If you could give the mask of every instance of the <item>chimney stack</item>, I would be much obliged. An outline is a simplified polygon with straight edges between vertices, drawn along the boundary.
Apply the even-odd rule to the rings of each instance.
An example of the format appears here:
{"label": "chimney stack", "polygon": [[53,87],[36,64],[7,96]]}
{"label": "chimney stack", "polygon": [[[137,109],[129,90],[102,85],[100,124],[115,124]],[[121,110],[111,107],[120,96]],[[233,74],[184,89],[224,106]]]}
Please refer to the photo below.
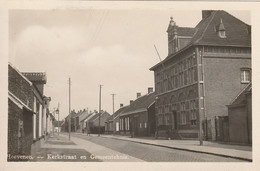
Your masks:
{"label": "chimney stack", "polygon": [[153,92],[153,88],[151,87],[149,87],[148,90],[148,94]]}
{"label": "chimney stack", "polygon": [[215,10],[202,10],[202,19],[206,18],[211,15],[214,11]]}
{"label": "chimney stack", "polygon": [[133,100],[130,100],[130,106],[133,102]]}
{"label": "chimney stack", "polygon": [[138,98],[142,95],[141,94],[139,91],[137,94],[137,98]]}
{"label": "chimney stack", "polygon": [[124,107],[123,106],[122,102],[120,105],[120,108]]}

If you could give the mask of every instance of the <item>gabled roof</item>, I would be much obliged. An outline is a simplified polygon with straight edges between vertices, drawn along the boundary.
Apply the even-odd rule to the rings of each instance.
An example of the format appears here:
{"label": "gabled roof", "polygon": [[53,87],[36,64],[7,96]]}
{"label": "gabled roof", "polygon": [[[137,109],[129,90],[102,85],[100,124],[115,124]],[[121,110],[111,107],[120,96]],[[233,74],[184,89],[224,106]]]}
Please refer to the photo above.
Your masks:
{"label": "gabled roof", "polygon": [[246,102],[246,96],[249,92],[250,94],[252,90],[252,83],[250,82],[238,95],[238,96],[234,98],[228,106],[232,106],[236,105],[245,104]]}
{"label": "gabled roof", "polygon": [[155,92],[151,92],[153,93],[150,93],[140,97],[134,101],[123,111],[121,116],[134,113],[145,111],[147,111],[147,110],[155,101]]}
{"label": "gabled roof", "polygon": [[178,36],[183,36],[192,37],[196,31],[196,29],[195,28],[185,27],[177,27],[177,30]]}
{"label": "gabled roof", "polygon": [[79,122],[87,122],[88,121],[98,113],[94,112],[92,113],[84,118],[85,119],[83,119]]}
{"label": "gabled roof", "polygon": [[[89,114],[87,115],[83,118],[79,121],[82,122],[83,122],[90,117],[94,115],[95,112],[91,113],[87,113]],[[87,112],[89,111],[84,111]]]}
{"label": "gabled roof", "polygon": [[107,118],[106,122],[112,121],[113,120],[113,116],[115,120],[117,117],[118,116],[122,113],[124,112],[124,109],[125,111],[128,106],[124,106],[124,107],[119,108],[115,113],[108,118]]}
{"label": "gabled roof", "polygon": [[[192,44],[214,45],[225,46],[236,46],[251,47],[251,33],[250,35],[251,26],[243,22],[225,11],[221,10],[217,10],[219,11],[214,11],[207,17],[201,20],[196,27],[195,27],[197,31],[195,35],[193,37],[191,41]],[[216,29],[220,24],[222,20],[222,22],[226,32],[226,38],[220,38],[216,33]]]}
{"label": "gabled roof", "polygon": [[72,116],[74,118],[80,116],[83,112],[84,114],[84,110],[82,111],[80,111]]}
{"label": "gabled roof", "polygon": [[[92,122],[90,121],[94,121],[99,118],[99,113],[96,113],[93,117],[88,120],[88,121]],[[100,116],[101,117],[105,115],[106,114],[111,115],[108,113],[109,112],[103,111]]]}
{"label": "gabled roof", "polygon": [[[151,71],[158,67],[163,63],[177,55],[188,48],[194,45],[222,46],[243,47],[251,47],[251,26],[245,23],[228,13],[222,10],[211,10],[211,14],[201,20],[193,30],[189,28],[181,30],[177,25],[177,32],[180,31],[180,34],[187,34],[188,31],[191,34],[195,31],[189,43],[184,47],[175,53],[171,54],[162,61],[150,68]],[[225,29],[226,38],[220,38],[217,33],[217,29]],[[223,25],[219,28],[222,20]]]}

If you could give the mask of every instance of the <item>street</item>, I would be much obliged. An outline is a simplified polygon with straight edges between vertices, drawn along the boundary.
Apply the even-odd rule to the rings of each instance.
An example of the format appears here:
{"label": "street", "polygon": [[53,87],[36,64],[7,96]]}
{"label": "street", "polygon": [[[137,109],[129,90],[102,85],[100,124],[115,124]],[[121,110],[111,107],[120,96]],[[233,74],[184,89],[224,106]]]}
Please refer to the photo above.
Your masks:
{"label": "street", "polygon": [[200,153],[191,152],[180,150],[176,150],[168,148],[161,147],[150,145],[142,144],[131,142],[113,139],[101,137],[93,136],[89,136],[78,134],[72,134],[72,137],[75,137],[83,139],[108,148],[119,152],[125,154],[129,155],[147,162],[242,162],[242,160],[240,160],[224,157]]}
{"label": "street", "polygon": [[89,136],[85,134],[79,134],[71,133],[71,140],[68,140],[68,134],[64,133],[58,136],[56,135],[48,139],[44,144],[37,152],[32,161],[63,161],[82,162],[89,161],[96,162],[105,161],[114,162],[156,162],[244,162],[244,160],[215,155],[196,152],[192,152],[183,150],[179,150],[151,145],[116,139],[93,135]]}

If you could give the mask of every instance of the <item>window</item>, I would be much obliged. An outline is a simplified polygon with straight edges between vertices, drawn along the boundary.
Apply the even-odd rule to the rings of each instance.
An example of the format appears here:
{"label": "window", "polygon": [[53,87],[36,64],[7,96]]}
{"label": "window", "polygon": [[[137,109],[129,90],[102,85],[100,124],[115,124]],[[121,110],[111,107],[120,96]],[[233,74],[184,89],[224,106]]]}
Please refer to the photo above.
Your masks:
{"label": "window", "polygon": [[195,100],[191,100],[190,103],[190,117],[191,125],[196,125],[197,116],[195,115],[197,114],[196,109],[196,101]]}
{"label": "window", "polygon": [[147,123],[145,122],[144,124],[144,128],[147,128]]}
{"label": "window", "polygon": [[140,123],[140,128],[142,128],[142,123]]}
{"label": "window", "polygon": [[250,70],[251,69],[241,69],[241,83],[248,83],[252,80],[251,79],[250,76],[251,78]]}
{"label": "window", "polygon": [[226,38],[225,30],[221,30],[217,33],[219,33],[219,37],[222,38]]}
{"label": "window", "polygon": [[182,125],[186,125],[186,117],[185,106],[185,102],[181,102],[180,107],[180,122]]}

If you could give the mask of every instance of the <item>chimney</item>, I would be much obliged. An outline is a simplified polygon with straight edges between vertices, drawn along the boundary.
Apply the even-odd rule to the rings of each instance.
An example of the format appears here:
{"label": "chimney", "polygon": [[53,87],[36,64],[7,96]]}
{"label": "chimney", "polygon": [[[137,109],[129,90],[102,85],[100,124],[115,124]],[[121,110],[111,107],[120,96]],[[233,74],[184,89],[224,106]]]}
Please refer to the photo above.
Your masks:
{"label": "chimney", "polygon": [[44,101],[45,101],[46,108],[49,108],[50,103],[51,99],[51,97],[44,97]]}
{"label": "chimney", "polygon": [[215,10],[202,10],[202,19],[206,18],[211,15],[214,11]]}
{"label": "chimney", "polygon": [[141,94],[139,91],[137,94],[137,98],[138,98],[142,95]]}
{"label": "chimney", "polygon": [[120,105],[120,108],[124,107],[123,106],[122,102]]}
{"label": "chimney", "polygon": [[153,92],[153,88],[151,87],[149,87],[148,90],[148,94]]}
{"label": "chimney", "polygon": [[133,102],[133,100],[130,100],[130,106]]}

